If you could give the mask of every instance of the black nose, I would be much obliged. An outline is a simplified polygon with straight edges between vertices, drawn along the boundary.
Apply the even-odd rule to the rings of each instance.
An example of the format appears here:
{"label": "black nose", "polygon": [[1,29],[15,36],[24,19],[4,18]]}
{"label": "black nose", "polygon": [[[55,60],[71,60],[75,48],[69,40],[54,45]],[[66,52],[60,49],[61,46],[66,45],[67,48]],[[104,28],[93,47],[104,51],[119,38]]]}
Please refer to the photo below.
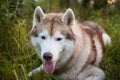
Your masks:
{"label": "black nose", "polygon": [[51,53],[47,52],[45,53],[44,53],[43,57],[46,61],[50,61],[52,59],[53,55]]}

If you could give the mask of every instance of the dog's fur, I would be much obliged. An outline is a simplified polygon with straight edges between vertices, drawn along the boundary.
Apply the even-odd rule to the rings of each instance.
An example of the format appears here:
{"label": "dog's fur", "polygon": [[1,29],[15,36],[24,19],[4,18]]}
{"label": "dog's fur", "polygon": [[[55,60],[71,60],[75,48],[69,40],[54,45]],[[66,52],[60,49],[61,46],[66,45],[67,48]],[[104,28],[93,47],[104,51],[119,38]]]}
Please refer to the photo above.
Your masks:
{"label": "dog's fur", "polygon": [[[102,27],[95,23],[90,21],[87,21],[82,23],[78,23],[75,19],[75,17],[73,12],[71,9],[67,9],[65,13],[50,13],[44,14],[44,13],[40,7],[39,6],[35,9],[34,13],[33,22],[33,26],[31,32],[31,41],[37,52],[40,59],[42,60],[43,64],[39,67],[30,72],[28,75],[30,77],[34,74],[42,70],[43,69],[47,74],[51,74],[55,75],[58,79],[69,80],[104,80],[105,76],[103,71],[99,68],[99,64],[102,58],[104,49],[104,46],[111,43],[111,39],[108,35],[103,29]],[[43,56],[44,56],[46,52],[51,54],[52,55],[52,59],[48,61],[47,62]],[[48,70],[46,70],[46,66]]]}

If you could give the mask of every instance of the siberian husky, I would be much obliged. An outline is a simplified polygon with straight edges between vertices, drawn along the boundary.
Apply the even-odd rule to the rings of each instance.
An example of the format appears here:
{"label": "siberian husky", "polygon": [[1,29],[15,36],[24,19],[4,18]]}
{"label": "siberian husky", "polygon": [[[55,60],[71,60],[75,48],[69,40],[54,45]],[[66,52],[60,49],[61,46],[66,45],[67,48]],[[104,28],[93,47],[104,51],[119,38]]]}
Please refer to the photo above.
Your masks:
{"label": "siberian husky", "polygon": [[39,57],[43,63],[37,68],[29,72],[28,76],[31,77],[32,75],[37,73],[41,71],[42,69],[47,74],[52,74],[57,77],[58,80],[104,80],[105,76],[105,75],[102,69],[99,68],[99,64],[103,56],[104,46],[111,43],[111,39],[107,33],[103,30],[103,28],[96,23],[90,21],[86,21],[82,23],[78,23],[75,19],[74,13],[72,9],[70,9],[70,8],[65,11],[65,13],[50,13],[44,14],[44,13],[40,6],[37,6],[35,9],[33,17],[33,26],[31,32],[31,41],[36,50],[37,53]]}

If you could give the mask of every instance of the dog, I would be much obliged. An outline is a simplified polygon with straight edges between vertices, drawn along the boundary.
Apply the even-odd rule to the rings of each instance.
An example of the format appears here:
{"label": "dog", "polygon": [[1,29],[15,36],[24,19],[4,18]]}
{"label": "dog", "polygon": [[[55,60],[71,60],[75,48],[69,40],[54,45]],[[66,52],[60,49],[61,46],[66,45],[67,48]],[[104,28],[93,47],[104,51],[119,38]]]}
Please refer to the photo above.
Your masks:
{"label": "dog", "polygon": [[38,55],[42,62],[42,65],[28,73],[28,76],[31,77],[32,75],[37,73],[44,69],[44,71],[46,74],[53,75],[59,80],[103,80],[105,79],[105,75],[102,69],[99,68],[99,63],[101,62],[103,55],[104,47],[107,45],[111,44],[111,39],[110,37],[101,26],[96,23],[91,21],[87,21],[80,23],[75,20],[75,16],[73,10],[71,9],[70,8],[65,11],[65,13],[44,13],[40,6],[37,6],[35,9],[33,17],[33,26],[31,30],[31,36],[30,36],[32,44],[34,47]]}

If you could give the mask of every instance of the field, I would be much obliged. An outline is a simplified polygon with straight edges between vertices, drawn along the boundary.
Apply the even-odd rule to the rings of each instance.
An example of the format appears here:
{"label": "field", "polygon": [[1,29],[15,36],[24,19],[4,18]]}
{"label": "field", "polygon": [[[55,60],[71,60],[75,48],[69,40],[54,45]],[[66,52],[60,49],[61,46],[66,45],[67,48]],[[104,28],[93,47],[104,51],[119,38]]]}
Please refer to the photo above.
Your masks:
{"label": "field", "polygon": [[[31,44],[29,36],[30,34],[30,30],[32,26],[33,11],[36,5],[40,5],[44,10],[46,12],[63,12],[67,8],[63,7],[62,8],[59,6],[59,2],[60,0],[57,2],[53,0],[41,0],[41,2],[37,3],[34,0],[32,3],[32,0],[28,1],[27,0],[23,0],[21,4],[19,0],[10,0],[12,1],[6,0],[1,0],[0,11],[0,58],[0,80],[56,80],[58,79],[54,79],[54,76],[50,76],[45,74],[43,71],[35,75],[31,78],[28,78],[27,75],[28,72],[37,67],[41,64],[41,62],[38,57],[32,45]],[[78,4],[77,3],[72,5],[69,6],[73,9],[73,10],[75,13],[77,19],[82,22],[83,21],[87,20],[94,21],[98,23],[102,26],[104,27],[104,28],[111,37],[112,39],[112,44],[111,48],[110,46],[105,47],[105,50],[103,59],[101,63],[101,67],[105,72],[106,76],[106,80],[120,80],[120,9],[116,8],[116,6],[114,5],[106,5],[106,7],[98,9],[89,8],[85,9],[81,7],[77,8]],[[16,1],[16,3],[12,3],[15,1]]]}

